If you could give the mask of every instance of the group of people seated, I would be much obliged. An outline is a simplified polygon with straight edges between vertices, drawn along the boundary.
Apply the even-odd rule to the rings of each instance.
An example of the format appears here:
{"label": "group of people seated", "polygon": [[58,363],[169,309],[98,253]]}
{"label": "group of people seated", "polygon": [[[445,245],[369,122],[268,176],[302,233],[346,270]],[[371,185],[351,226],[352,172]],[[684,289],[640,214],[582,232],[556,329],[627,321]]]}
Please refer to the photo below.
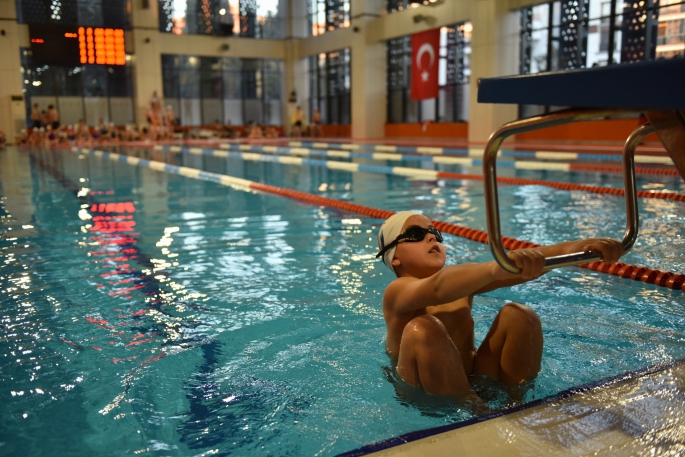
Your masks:
{"label": "group of people seated", "polygon": [[[60,125],[59,114],[53,104],[41,112],[38,103],[34,104],[31,116],[32,128],[23,130],[15,140],[16,145],[43,146],[72,145],[99,145],[133,141],[159,141],[177,139],[229,138],[274,139],[283,135],[282,129],[276,126],[262,125],[250,121],[244,126],[234,126],[230,119],[224,125],[217,119],[212,126],[201,128],[182,128],[170,105],[165,108],[163,99],[154,91],[146,111],[146,123],[140,126],[129,124],[123,127],[117,127],[111,122],[106,123],[102,117],[95,126],[88,126],[83,119],[73,125]],[[299,138],[303,135],[318,137],[322,137],[321,118],[318,107],[313,114],[311,124],[306,125],[302,109],[298,106],[292,120],[292,135]],[[5,145],[4,133],[0,132],[0,146]]]}
{"label": "group of people seated", "polygon": [[317,137],[323,137],[323,132],[321,124],[321,115],[318,107],[315,108],[312,114],[311,122],[308,126],[304,120],[304,113],[299,105],[291,118],[292,128],[292,136],[296,138],[301,138],[302,136]]}
{"label": "group of people seated", "polygon": [[35,127],[30,130],[23,129],[15,141],[15,145],[40,146],[77,145],[93,145],[116,144],[122,141],[142,141],[149,140],[156,141],[160,140],[173,139],[173,132],[170,128],[163,126],[154,126],[144,125],[139,128],[131,124],[127,125],[122,129],[117,127],[112,123],[105,123],[102,117],[94,127],[88,126],[83,119],[73,125],[61,125],[54,129],[51,124],[44,127]]}
{"label": "group of people seated", "polygon": [[[86,145],[90,146],[97,145],[116,144],[120,142],[141,141],[160,141],[176,139],[178,137],[185,139],[190,138],[233,138],[268,139],[277,138],[281,135],[277,127],[256,124],[251,121],[242,128],[233,125],[229,122],[224,125],[218,121],[208,129],[192,129],[176,134],[171,126],[163,125],[147,124],[139,127],[134,124],[128,124],[121,129],[112,123],[106,123],[101,117],[99,122],[93,127],[87,125],[83,119],[73,125],[64,125],[54,128],[50,125],[28,129],[23,129],[20,134],[15,140],[15,144],[29,146]],[[5,137],[2,133],[0,140]]]}
{"label": "group of people seated", "polygon": [[257,124],[252,121],[248,121],[247,125],[242,127],[233,125],[229,119],[224,125],[217,119],[214,124],[208,127],[190,129],[184,134],[184,138],[197,139],[225,138],[230,139],[242,138],[257,139],[263,139],[278,138],[282,135],[278,127],[274,126],[262,125]]}

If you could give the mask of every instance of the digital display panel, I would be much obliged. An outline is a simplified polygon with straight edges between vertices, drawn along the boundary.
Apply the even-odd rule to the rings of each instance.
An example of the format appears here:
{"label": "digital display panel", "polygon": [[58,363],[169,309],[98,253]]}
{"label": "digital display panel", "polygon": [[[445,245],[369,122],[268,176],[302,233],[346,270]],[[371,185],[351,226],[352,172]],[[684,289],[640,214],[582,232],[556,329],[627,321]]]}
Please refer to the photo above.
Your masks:
{"label": "digital display panel", "polygon": [[42,63],[84,65],[125,65],[126,61],[124,30],[113,28],[53,25],[38,25],[30,24],[29,28],[32,56],[32,60],[37,63]]}

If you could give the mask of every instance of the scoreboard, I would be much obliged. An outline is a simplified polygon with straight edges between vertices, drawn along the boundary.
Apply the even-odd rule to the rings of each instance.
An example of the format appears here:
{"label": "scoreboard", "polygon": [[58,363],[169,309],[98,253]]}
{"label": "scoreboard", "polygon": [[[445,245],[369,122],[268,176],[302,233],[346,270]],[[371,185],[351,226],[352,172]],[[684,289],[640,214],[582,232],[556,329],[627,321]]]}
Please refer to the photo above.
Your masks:
{"label": "scoreboard", "polygon": [[32,56],[32,60],[37,63],[85,65],[126,65],[126,59],[124,33],[123,29],[112,28],[54,25],[42,25],[30,24],[29,28]]}

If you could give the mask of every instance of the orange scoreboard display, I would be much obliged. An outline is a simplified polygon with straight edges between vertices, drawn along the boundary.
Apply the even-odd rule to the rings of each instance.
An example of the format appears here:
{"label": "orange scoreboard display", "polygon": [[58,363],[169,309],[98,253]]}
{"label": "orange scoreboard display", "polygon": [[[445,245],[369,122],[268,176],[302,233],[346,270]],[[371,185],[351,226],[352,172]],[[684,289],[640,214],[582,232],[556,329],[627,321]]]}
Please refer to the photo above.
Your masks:
{"label": "orange scoreboard display", "polygon": [[126,65],[124,30],[116,28],[51,25],[29,25],[29,31],[31,44],[32,60],[37,63],[42,63],[86,65]]}

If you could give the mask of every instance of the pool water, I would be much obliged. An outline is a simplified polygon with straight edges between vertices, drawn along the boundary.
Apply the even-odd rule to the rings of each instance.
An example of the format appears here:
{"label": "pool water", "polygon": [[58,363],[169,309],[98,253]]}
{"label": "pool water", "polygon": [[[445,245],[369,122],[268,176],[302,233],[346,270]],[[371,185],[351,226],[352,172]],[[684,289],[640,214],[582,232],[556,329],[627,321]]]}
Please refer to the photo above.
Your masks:
{"label": "pool water", "polygon": [[[384,345],[385,330],[380,304],[384,288],[395,276],[376,258],[375,234],[381,220],[270,195],[255,193],[66,151],[9,150],[0,151],[0,311],[2,330],[0,452],[4,455],[334,455],[412,431],[458,422],[474,416],[469,408],[421,396],[406,396],[392,381]],[[473,309],[478,344],[501,306],[511,300],[532,306],[542,318],[545,344],[541,373],[526,390],[524,401],[543,398],[569,388],[636,369],[685,357],[685,311],[681,292],[577,268],[557,269],[536,281],[476,297]],[[120,151],[394,211],[412,209],[437,219],[483,230],[485,225],[482,181],[414,181],[391,176],[128,149]],[[622,237],[625,222],[623,198],[531,186],[500,186],[502,234],[543,244],[590,236]],[[680,202],[640,199],[641,233],[633,250],[623,258],[624,262],[681,273],[685,272],[685,206]],[[448,263],[492,260],[487,245],[447,235]],[[511,171],[511,176],[621,186],[620,176]],[[651,176],[639,180],[638,187],[684,191],[675,177]],[[489,400],[492,410],[518,404],[496,393]]]}

